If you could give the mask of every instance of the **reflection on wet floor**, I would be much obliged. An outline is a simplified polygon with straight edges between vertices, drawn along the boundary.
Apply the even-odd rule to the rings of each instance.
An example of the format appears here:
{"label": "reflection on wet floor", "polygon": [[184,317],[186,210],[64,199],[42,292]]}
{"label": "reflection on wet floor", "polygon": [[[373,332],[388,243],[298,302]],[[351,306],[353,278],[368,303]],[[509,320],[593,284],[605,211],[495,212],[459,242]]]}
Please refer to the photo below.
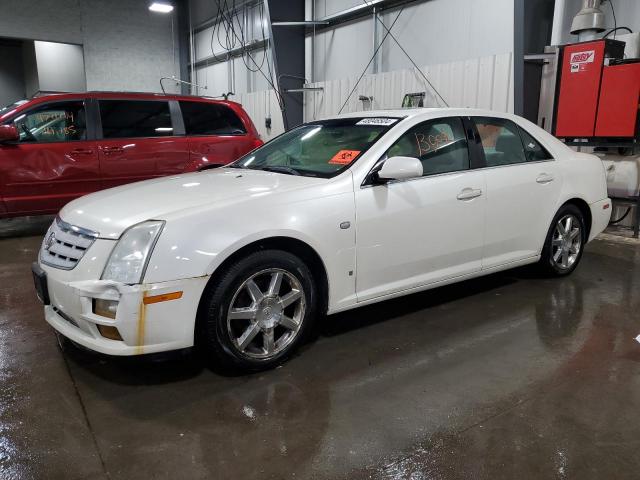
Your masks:
{"label": "reflection on wet floor", "polygon": [[0,478],[297,478],[635,478],[639,467],[637,406],[640,399],[640,345],[633,339],[640,333],[639,308],[640,261],[637,245],[609,238],[589,244],[583,263],[572,277],[556,280],[536,278],[526,270],[511,271],[347,312],[324,319],[318,337],[287,364],[273,371],[247,376],[225,376],[203,368],[188,351],[164,356],[113,359],[80,350],[63,341],[61,349],[44,320],[32,289],[29,269],[49,220],[23,221],[25,226],[0,229]]}

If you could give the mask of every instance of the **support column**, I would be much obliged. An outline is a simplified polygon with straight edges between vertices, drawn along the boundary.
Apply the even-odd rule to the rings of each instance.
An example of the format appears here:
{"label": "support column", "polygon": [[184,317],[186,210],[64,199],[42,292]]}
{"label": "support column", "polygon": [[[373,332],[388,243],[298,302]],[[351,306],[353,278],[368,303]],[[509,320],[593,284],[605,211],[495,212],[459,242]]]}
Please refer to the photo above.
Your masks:
{"label": "support column", "polygon": [[523,116],[533,122],[537,123],[542,67],[542,62],[525,62],[524,55],[530,54],[543,53],[545,46],[550,45],[554,11],[554,0],[514,0],[514,113]]}
{"label": "support column", "polygon": [[[269,26],[271,49],[274,65],[275,81],[278,86],[284,105],[283,118],[285,129],[289,130],[303,122],[303,92],[295,92],[287,93],[287,89],[300,89],[304,83],[305,67],[305,9],[304,0],[264,0],[267,19]],[[292,22],[301,24],[287,25],[275,24],[281,22]]]}

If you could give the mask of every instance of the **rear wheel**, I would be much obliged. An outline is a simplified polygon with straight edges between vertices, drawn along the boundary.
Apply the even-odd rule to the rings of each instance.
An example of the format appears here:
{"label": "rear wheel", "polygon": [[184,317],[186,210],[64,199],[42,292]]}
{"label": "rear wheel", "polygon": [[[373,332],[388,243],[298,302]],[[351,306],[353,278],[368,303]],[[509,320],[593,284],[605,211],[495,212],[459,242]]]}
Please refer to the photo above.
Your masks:
{"label": "rear wheel", "polygon": [[214,365],[249,371],[261,370],[274,367],[290,356],[310,331],[315,315],[317,301],[315,284],[308,268],[299,258],[287,252],[276,250],[267,250],[250,254],[229,268],[205,295],[199,320],[198,347]]}
{"label": "rear wheel", "polygon": [[554,276],[562,276],[570,274],[577,266],[582,257],[583,249],[587,239],[583,213],[573,204],[563,205],[555,216],[548,232],[539,264],[543,271]]}

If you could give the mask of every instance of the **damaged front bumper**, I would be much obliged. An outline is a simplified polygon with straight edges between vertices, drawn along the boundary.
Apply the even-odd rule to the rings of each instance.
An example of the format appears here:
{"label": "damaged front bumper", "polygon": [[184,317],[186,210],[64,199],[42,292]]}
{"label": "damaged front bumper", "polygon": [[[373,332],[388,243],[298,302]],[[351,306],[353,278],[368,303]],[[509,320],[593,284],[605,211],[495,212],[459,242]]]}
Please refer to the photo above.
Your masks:
{"label": "damaged front bumper", "polygon": [[[56,278],[58,270],[41,265],[47,274],[47,285],[49,304],[44,307],[46,321],[61,334],[86,348],[109,355],[135,355],[173,350],[192,346],[198,304],[209,277],[201,277],[151,284],[129,285],[109,280],[93,280],[67,281]],[[99,305],[109,305],[109,309],[95,308]]]}

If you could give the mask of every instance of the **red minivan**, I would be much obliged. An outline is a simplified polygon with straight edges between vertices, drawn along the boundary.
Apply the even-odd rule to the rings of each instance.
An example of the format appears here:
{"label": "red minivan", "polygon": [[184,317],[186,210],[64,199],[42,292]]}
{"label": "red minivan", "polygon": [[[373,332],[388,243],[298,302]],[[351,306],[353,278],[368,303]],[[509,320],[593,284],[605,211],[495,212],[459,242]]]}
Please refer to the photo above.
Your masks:
{"label": "red minivan", "polygon": [[55,213],[70,200],[94,191],[150,178],[200,170],[227,164],[262,144],[256,128],[240,104],[229,101],[221,101],[200,97],[143,93],[90,92],[45,95],[0,109],[0,218]]}

